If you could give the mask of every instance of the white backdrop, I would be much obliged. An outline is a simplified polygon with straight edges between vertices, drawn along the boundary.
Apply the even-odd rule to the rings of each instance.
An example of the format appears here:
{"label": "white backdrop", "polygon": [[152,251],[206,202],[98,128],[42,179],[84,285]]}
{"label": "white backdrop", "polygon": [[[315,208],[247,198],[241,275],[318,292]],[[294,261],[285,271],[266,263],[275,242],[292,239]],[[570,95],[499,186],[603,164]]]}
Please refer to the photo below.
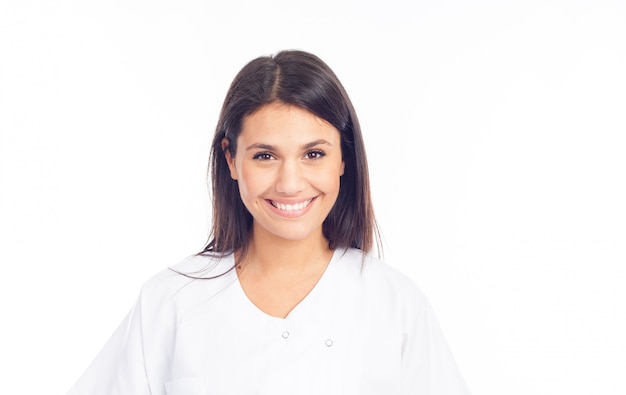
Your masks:
{"label": "white backdrop", "polygon": [[624,1],[587,0],[451,1],[322,1],[312,2],[239,0],[219,5],[201,1],[0,1],[0,368],[3,394],[64,393],[88,365],[133,304],[143,280],[202,248],[211,218],[205,178],[210,140],[223,96],[235,73],[250,59],[290,47],[315,52],[336,71],[351,96],[361,120],[370,159],[375,205],[386,244],[385,259],[411,276],[429,296],[468,385],[474,394],[625,394],[626,388],[626,10]]}

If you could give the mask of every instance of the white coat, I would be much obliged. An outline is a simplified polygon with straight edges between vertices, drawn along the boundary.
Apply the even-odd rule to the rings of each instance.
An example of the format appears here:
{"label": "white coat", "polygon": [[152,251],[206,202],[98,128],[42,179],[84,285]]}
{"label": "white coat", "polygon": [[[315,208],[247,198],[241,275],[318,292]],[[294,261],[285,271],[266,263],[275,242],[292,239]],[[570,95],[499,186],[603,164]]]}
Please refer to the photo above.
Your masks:
{"label": "white coat", "polygon": [[[167,269],[145,283],[137,303],[89,368],[70,391],[69,395],[198,395],[202,394],[237,395],[305,395],[309,394],[330,395],[464,395],[468,393],[428,302],[414,283],[391,267],[354,249],[335,251],[330,263],[316,286],[284,319],[270,316],[258,309],[244,294],[234,269],[217,279],[191,279]],[[199,278],[229,271],[234,263],[233,255],[220,259],[204,256],[191,257],[172,268]]]}

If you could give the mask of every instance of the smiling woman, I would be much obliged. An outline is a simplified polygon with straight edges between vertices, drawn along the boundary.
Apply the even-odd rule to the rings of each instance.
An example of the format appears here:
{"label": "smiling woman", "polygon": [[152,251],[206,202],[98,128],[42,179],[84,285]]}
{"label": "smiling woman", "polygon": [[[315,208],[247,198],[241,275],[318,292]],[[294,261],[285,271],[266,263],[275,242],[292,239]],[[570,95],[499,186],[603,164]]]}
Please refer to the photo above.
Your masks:
{"label": "smiling woman", "polygon": [[213,225],[211,239],[202,252],[155,276],[144,285],[139,301],[95,361],[69,394],[402,394],[468,394],[426,298],[408,278],[370,255],[377,232],[370,196],[367,162],[358,120],[346,92],[331,69],[315,55],[300,51],[284,51],[272,57],[262,57],[249,62],[233,80],[222,109],[212,144],[211,165],[213,196]]}
{"label": "smiling woman", "polygon": [[238,150],[233,158],[228,149],[228,139],[224,138],[223,143],[232,178],[238,181],[242,201],[253,218],[253,233],[255,238],[265,234],[265,240],[272,239],[279,243],[289,240],[309,241],[318,244],[318,240],[323,240],[322,225],[335,203],[340,190],[340,177],[344,171],[340,142],[340,135],[336,128],[305,110],[284,104],[271,104],[263,107],[246,118],[237,142]]}

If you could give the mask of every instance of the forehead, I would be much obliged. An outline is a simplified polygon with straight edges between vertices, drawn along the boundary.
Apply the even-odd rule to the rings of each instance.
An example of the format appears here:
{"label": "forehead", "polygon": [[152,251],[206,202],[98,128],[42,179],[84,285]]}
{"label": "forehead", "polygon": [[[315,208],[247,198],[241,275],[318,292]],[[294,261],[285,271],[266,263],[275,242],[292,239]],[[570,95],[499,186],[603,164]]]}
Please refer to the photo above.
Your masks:
{"label": "forehead", "polygon": [[281,141],[287,142],[298,141],[304,141],[314,138],[322,138],[335,140],[339,140],[339,133],[335,127],[323,119],[302,108],[296,106],[279,103],[273,103],[262,107],[252,114],[245,117],[243,121],[242,130],[239,137],[248,140],[259,140],[270,139],[277,143]]}

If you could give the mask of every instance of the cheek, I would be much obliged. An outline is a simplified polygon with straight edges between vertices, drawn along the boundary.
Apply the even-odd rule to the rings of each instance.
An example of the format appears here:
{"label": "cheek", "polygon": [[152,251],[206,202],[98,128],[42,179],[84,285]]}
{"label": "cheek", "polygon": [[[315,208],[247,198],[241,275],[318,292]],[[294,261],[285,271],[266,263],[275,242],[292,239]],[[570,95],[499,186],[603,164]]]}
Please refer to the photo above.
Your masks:
{"label": "cheek", "polygon": [[335,176],[334,181],[331,186],[334,192],[335,196],[337,196],[339,192],[340,186],[340,176],[338,175]]}
{"label": "cheek", "polygon": [[239,188],[243,198],[253,198],[265,191],[267,188],[268,181],[267,180],[268,177],[263,172],[253,171],[245,166],[241,166],[239,169]]}
{"label": "cheek", "polygon": [[335,195],[338,193],[340,185],[340,180],[341,172],[335,167],[330,168],[322,172],[317,172],[314,177],[315,181],[314,182],[318,189],[330,195]]}

